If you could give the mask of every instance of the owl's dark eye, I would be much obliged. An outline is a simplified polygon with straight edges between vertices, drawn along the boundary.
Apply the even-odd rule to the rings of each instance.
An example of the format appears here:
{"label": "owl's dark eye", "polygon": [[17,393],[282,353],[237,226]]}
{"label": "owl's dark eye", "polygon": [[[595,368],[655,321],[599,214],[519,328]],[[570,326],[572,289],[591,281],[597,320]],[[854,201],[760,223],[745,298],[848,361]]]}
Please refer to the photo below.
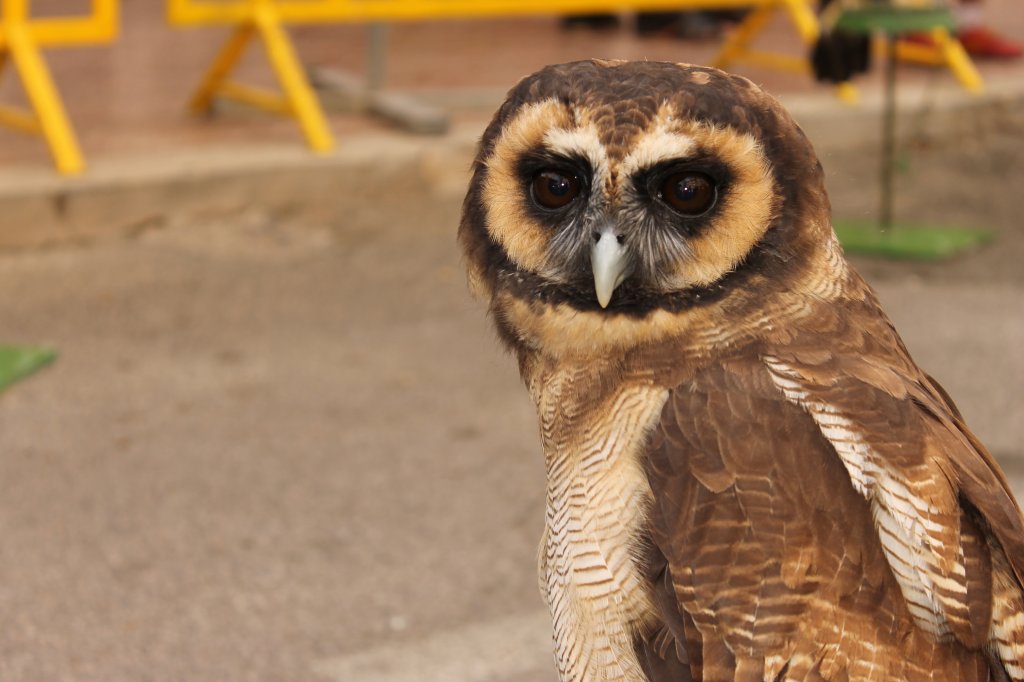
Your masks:
{"label": "owl's dark eye", "polygon": [[687,216],[699,216],[708,211],[715,203],[717,199],[717,188],[712,178],[702,173],[689,171],[671,174],[664,180],[660,188],[659,198],[680,214]]}
{"label": "owl's dark eye", "polygon": [[534,176],[531,187],[532,197],[539,206],[549,209],[557,209],[566,206],[579,195],[581,188],[581,181],[576,175],[558,170],[548,169],[539,172]]}

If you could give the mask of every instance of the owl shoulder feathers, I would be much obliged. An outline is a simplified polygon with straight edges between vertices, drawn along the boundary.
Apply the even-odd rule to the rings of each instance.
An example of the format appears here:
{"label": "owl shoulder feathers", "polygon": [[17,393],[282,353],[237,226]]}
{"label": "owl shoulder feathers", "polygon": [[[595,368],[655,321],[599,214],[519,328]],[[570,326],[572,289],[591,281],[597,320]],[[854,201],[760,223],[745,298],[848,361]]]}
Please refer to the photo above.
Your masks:
{"label": "owl shoulder feathers", "polygon": [[655,546],[663,555],[682,613],[691,614],[698,627],[673,633],[691,648],[706,649],[704,674],[711,679],[745,667],[762,671],[766,680],[786,671],[786,679],[804,679],[795,669],[814,670],[824,679],[999,679],[1024,677],[1024,601],[1020,587],[1024,570],[1024,532],[1020,510],[1000,469],[970,431],[941,387],[915,365],[869,290],[854,277],[855,288],[844,305],[824,307],[798,324],[697,369],[672,390],[646,460],[656,506],[650,517]]}

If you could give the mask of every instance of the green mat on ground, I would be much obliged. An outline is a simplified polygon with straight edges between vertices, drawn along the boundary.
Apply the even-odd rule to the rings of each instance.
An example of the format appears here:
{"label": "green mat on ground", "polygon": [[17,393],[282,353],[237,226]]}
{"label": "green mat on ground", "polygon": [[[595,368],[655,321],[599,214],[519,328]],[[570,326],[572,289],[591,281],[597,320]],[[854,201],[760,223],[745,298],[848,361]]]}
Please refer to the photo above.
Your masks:
{"label": "green mat on ground", "polygon": [[901,224],[886,231],[879,230],[876,224],[872,222],[836,220],[833,224],[840,241],[848,252],[868,254],[892,258],[914,260],[940,260],[980,246],[992,240],[994,235],[990,230]]}
{"label": "green mat on ground", "polygon": [[8,346],[0,345],[0,392],[16,381],[28,375],[53,361],[56,357],[56,351],[49,348],[27,347]]}

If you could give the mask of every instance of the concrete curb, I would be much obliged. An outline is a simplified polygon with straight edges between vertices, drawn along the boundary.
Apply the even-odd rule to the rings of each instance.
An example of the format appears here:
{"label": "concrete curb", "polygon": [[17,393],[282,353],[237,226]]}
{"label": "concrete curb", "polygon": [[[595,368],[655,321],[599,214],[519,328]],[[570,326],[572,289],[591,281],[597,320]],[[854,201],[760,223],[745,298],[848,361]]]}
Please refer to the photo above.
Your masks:
{"label": "concrete curb", "polygon": [[[117,159],[97,159],[84,177],[63,178],[48,170],[8,169],[0,173],[0,248],[14,249],[35,248],[121,236],[205,214],[227,215],[244,210],[258,210],[316,221],[344,220],[347,213],[370,200],[395,201],[400,187],[401,200],[456,195],[463,192],[476,141],[487,119],[482,115],[479,121],[461,124],[443,137],[416,137],[402,133],[377,133],[342,140],[335,153],[318,157],[299,146],[263,146],[256,144],[230,148],[190,148],[177,153]],[[901,134],[940,139],[1004,129],[1024,119],[1024,83],[991,79],[986,94],[973,97],[947,82],[935,87],[910,83],[899,92]],[[829,93],[780,97],[822,153],[872,146],[878,138],[881,98],[878,92],[865,91],[860,106],[845,106]]]}
{"label": "concrete curb", "polygon": [[[88,173],[78,178],[64,178],[43,170],[30,173],[10,171],[0,174],[0,248],[34,248],[124,235],[199,215],[228,215],[244,210],[259,210],[317,221],[341,220],[354,204],[374,199],[393,202],[395,189],[400,186],[403,199],[442,191],[453,182],[463,183],[474,143],[472,134],[453,134],[442,139],[379,134],[344,140],[335,153],[318,157],[300,146],[272,147],[253,145],[238,148],[194,149],[153,157],[96,160]],[[457,159],[457,169],[449,169],[448,159]]]}

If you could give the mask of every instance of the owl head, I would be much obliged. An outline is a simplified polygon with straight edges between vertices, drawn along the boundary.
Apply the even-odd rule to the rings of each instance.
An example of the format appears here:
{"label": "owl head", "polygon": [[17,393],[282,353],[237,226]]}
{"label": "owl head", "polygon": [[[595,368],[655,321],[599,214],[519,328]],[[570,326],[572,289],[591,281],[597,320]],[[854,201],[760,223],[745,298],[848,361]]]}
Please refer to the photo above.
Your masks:
{"label": "owl head", "polygon": [[522,80],[511,91],[482,136],[458,234],[473,290],[488,300],[502,338],[515,349],[584,356],[656,343],[669,337],[700,343],[727,342],[751,335],[803,299],[831,295],[846,266],[831,229],[821,167],[805,135],[779,104],[749,80],[710,68],[670,63],[584,61],[548,67]]}

